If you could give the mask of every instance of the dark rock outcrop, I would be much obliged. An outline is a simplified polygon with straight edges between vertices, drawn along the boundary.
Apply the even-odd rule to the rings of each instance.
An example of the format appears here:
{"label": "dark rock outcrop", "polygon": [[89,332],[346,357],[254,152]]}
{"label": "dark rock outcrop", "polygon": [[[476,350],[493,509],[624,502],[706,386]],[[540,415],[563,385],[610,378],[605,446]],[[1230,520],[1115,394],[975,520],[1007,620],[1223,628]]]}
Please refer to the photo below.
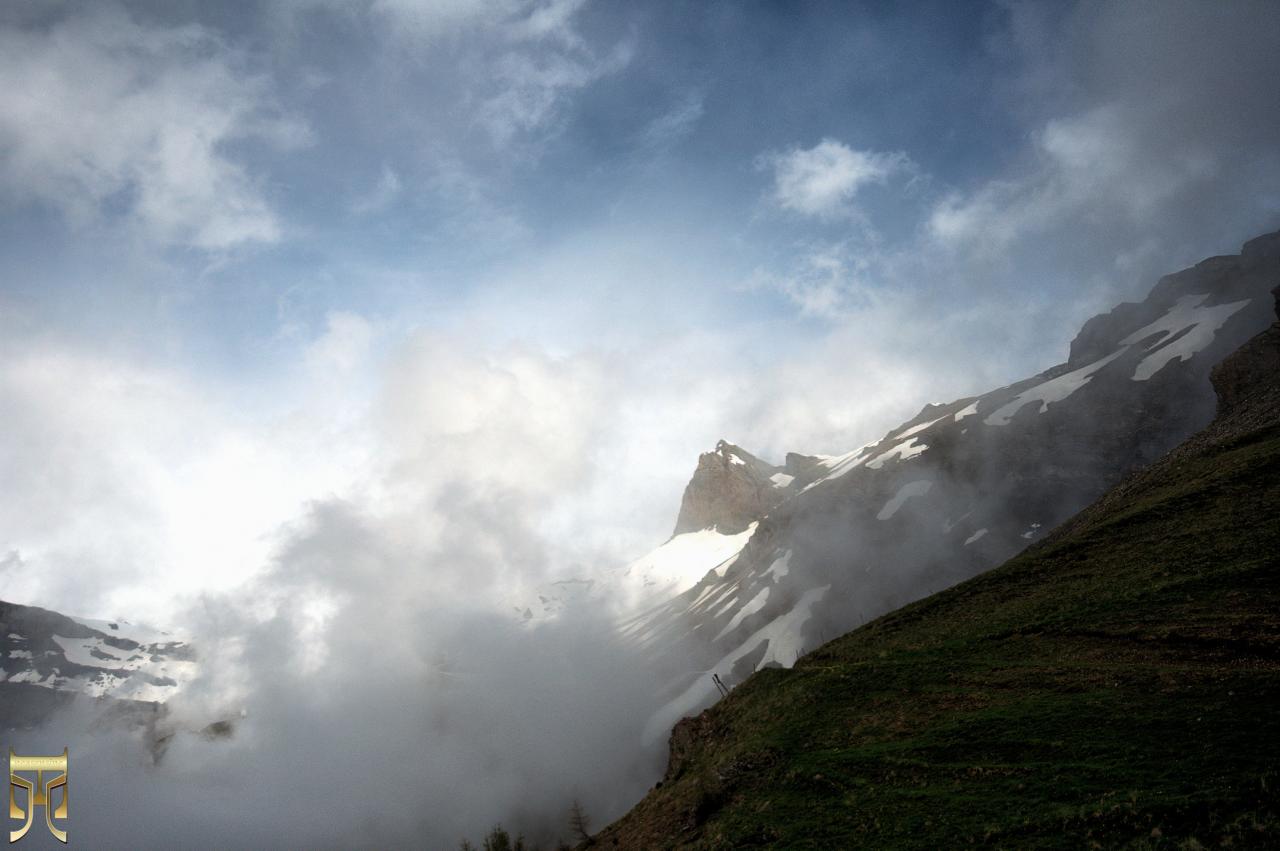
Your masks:
{"label": "dark rock outcrop", "polygon": [[1212,379],[1219,401],[1220,416],[1246,412],[1265,416],[1274,414],[1280,399],[1280,383],[1276,379],[1280,372],[1280,286],[1273,290],[1277,321],[1239,350],[1225,359],[1213,370]]}

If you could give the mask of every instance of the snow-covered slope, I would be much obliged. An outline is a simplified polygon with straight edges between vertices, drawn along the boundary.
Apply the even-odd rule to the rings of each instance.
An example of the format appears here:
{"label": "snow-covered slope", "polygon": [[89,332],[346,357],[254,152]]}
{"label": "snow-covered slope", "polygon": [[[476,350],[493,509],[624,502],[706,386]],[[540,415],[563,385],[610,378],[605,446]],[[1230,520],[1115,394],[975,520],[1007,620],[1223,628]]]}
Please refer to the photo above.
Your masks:
{"label": "snow-covered slope", "polygon": [[635,614],[672,599],[695,585],[711,571],[724,571],[734,560],[755,531],[756,523],[752,522],[743,530],[734,534],[708,529],[676,534],[654,550],[623,567],[601,567],[547,583],[530,593],[518,593],[509,599],[506,608],[530,626],[558,616],[569,606],[606,604],[624,622]]}
{"label": "snow-covered slope", "polygon": [[[789,455],[786,468],[775,468],[726,443],[701,458],[676,528],[692,533],[691,516],[708,529],[757,524],[739,556],[683,593],[625,624],[626,633],[645,645],[670,678],[663,709],[653,717],[648,734],[663,736],[673,722],[714,699],[713,672],[730,684],[769,664],[791,665],[800,653],[875,616],[999,564],[1087,505],[1131,470],[1152,462],[1211,420],[1216,402],[1208,376],[1212,366],[1271,323],[1271,290],[1280,280],[1279,233],[1250,241],[1239,256],[1216,257],[1162,279],[1142,303],[1125,303],[1085,324],[1063,364],[1005,388],[943,404],[934,403],[875,443],[833,457]],[[783,472],[784,487],[765,489],[773,472]]]}
{"label": "snow-covered slope", "polygon": [[623,567],[596,566],[546,584],[530,592],[516,589],[503,607],[530,626],[558,616],[567,607],[577,605],[606,605],[626,628],[638,614],[676,598],[713,572],[723,577],[756,530],[758,520],[826,470],[823,459],[790,453],[782,466],[771,465],[730,442],[721,439],[712,451],[701,454],[695,473],[686,487],[673,535],[654,550]]}
{"label": "snow-covered slope", "polygon": [[754,532],[757,524],[753,522],[737,534],[720,533],[714,529],[704,529],[675,535],[658,548],[629,565],[621,571],[622,586],[627,592],[627,601],[633,606],[676,596],[697,584],[710,571],[723,571],[728,568]]}
{"label": "snow-covered slope", "polygon": [[77,619],[39,608],[0,602],[0,682],[123,700],[165,702],[195,676],[196,663],[190,646],[176,636],[121,621]]}

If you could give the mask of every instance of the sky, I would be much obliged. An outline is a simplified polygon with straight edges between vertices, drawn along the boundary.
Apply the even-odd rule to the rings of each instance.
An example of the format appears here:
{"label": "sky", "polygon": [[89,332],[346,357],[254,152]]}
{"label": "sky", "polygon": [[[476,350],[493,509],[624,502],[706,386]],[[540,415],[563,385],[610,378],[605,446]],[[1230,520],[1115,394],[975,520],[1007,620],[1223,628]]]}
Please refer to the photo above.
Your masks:
{"label": "sky", "polygon": [[877,436],[931,401],[975,393],[1053,365],[1084,318],[1144,293],[1158,276],[1280,225],[1280,122],[1272,98],[1280,14],[1272,3],[917,3],[616,3],[580,0],[310,0],[293,3],[12,3],[0,9],[0,477],[0,569],[6,596],[92,615],[164,618],[178,600],[234,586],[269,562],[283,528],[326,499],[350,499],[384,514],[464,488],[493,507],[508,498],[529,503],[546,555],[495,570],[510,580],[587,563],[625,563],[665,538],[697,455],[723,436],[776,461],[787,451],[835,453]]}
{"label": "sky", "polygon": [[[723,437],[775,463],[787,452],[840,453],[879,437],[929,403],[980,393],[1056,365],[1086,318],[1144,294],[1159,277],[1280,226],[1280,5],[1270,2],[727,3],[584,0],[313,0],[228,2],[48,2],[0,4],[0,600],[187,630],[201,647],[205,676],[173,713],[194,723],[245,712],[246,732],[225,748],[179,741],[163,776],[141,766],[126,744],[75,739],[77,751],[117,754],[88,772],[128,764],[159,801],[193,784],[240,814],[246,844],[268,840],[282,804],[302,811],[333,796],[333,763],[389,765],[413,793],[383,826],[386,842],[421,833],[417,801],[441,843],[505,817],[535,827],[578,794],[594,813],[617,813],[653,781],[654,764],[626,738],[649,683],[615,680],[633,662],[595,611],[526,633],[511,622],[508,602],[554,579],[627,563],[667,539],[697,457]],[[228,792],[233,777],[285,769],[308,780],[261,812]],[[312,838],[341,836],[337,797],[308,823]]]}
{"label": "sky", "polygon": [[1275,4],[1108,3],[612,3],[601,0],[310,0],[293,3],[9,3],[0,10],[0,476],[0,546],[5,596],[98,616],[164,618],[177,598],[234,586],[270,559],[279,529],[329,497],[403,511],[407,489],[448,491],[462,481],[481,498],[532,500],[549,553],[537,571],[628,561],[665,538],[695,458],[723,436],[776,462],[786,452],[837,453],[878,436],[929,402],[981,391],[1052,366],[1086,317],[1144,293],[1158,276],[1280,225],[1280,122],[1267,81],[1277,79]]}

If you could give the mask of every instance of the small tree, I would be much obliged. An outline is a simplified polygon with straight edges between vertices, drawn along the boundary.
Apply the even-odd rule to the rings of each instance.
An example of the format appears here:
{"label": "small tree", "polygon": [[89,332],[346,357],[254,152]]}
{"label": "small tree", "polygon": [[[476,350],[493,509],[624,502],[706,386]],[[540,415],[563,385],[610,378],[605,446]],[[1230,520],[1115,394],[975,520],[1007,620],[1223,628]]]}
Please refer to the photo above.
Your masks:
{"label": "small tree", "polygon": [[482,848],[478,849],[467,840],[463,839],[459,847],[459,851],[530,851],[522,836],[517,836],[513,841],[510,834],[499,825],[495,825],[483,840]]}
{"label": "small tree", "polygon": [[576,797],[572,803],[569,818],[570,829],[575,837],[581,842],[589,844],[592,840],[590,832],[590,821]]}

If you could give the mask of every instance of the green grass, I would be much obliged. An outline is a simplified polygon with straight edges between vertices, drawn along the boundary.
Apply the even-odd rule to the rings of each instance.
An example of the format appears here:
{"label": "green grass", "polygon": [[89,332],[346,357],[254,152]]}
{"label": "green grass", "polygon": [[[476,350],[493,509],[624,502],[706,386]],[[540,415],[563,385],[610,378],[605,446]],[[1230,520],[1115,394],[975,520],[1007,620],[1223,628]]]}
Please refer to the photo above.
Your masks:
{"label": "green grass", "polygon": [[616,838],[625,847],[946,848],[969,845],[1014,848],[1116,848],[1280,847],[1280,449],[1280,429],[1274,426],[1219,445],[1206,441],[1155,466],[1129,489],[1084,513],[1071,527],[992,572],[882,618],[817,649],[790,671],[762,670],[708,712],[686,767],[599,838],[605,848]]}

